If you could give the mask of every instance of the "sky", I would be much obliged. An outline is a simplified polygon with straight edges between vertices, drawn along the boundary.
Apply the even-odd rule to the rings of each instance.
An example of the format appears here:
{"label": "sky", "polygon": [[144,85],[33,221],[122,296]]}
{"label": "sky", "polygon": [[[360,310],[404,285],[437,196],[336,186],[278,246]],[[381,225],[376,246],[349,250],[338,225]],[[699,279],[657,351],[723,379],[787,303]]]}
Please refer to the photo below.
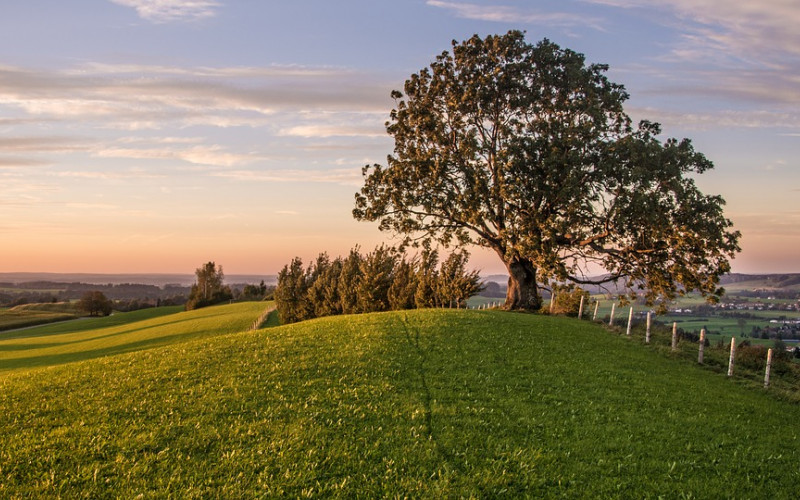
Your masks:
{"label": "sky", "polygon": [[[296,255],[308,261],[322,251],[342,256],[357,244],[365,251],[394,240],[374,223],[354,221],[351,212],[364,164],[383,163],[394,146],[384,127],[394,103],[389,94],[451,47],[451,41],[523,29],[530,44],[545,38],[586,55],[587,62],[609,64],[608,78],[625,86],[631,96],[625,109],[635,121],[646,119],[663,124],[663,139],[688,137],[716,166],[695,180],[704,193],[723,195],[727,216],[742,233],[742,251],[732,263],[734,273],[800,272],[800,10],[797,0],[500,0],[70,0],[4,0],[0,6],[0,272],[189,273],[209,260],[224,266],[225,273],[274,274]],[[474,249],[471,264],[486,274],[505,271],[495,254]]]}

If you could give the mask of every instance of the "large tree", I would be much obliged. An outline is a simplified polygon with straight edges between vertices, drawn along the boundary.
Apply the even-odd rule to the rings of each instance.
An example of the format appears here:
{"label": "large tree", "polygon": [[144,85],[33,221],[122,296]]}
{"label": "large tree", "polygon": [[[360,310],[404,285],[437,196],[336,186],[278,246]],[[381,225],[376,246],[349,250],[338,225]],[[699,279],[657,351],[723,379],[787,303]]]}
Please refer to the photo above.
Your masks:
{"label": "large tree", "polygon": [[[509,309],[538,309],[541,305],[540,286],[557,283],[600,284],[613,281],[644,290],[648,300],[671,299],[683,291],[697,290],[712,300],[721,294],[718,277],[729,270],[729,260],[738,250],[738,234],[723,213],[723,198],[701,194],[692,177],[713,167],[711,162],[686,139],[659,141],[660,126],[646,121],[634,128],[622,105],[629,98],[623,86],[606,79],[607,65],[586,64],[583,55],[544,40],[534,45],[525,42],[523,32],[513,31],[501,36],[475,37],[454,46],[405,82],[404,92],[392,91],[396,103],[386,127],[396,144],[385,165],[364,166],[364,185],[356,197],[354,218],[380,222],[379,228],[405,235],[406,243],[433,240],[443,244],[474,244],[495,250],[510,275],[506,305]],[[597,277],[596,268],[603,268],[607,273]]]}

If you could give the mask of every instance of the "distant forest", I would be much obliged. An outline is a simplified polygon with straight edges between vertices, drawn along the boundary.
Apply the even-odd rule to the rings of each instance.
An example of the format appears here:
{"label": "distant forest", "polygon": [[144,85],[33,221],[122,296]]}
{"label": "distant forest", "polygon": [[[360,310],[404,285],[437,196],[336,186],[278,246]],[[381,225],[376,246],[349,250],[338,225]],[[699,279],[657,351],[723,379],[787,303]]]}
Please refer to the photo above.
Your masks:
{"label": "distant forest", "polygon": [[[131,302],[131,306],[183,305],[187,301],[191,288],[191,280],[185,275],[98,275],[92,278],[107,280],[105,284],[89,283],[82,281],[57,281],[58,274],[0,273],[0,307],[10,307],[22,304],[79,300],[86,291],[100,291],[109,299],[116,302]],[[731,273],[722,277],[720,284],[728,289],[729,293],[741,297],[795,299],[800,298],[800,273],[771,274],[755,275]],[[226,281],[235,283],[230,285],[235,297],[239,298],[247,285],[258,284],[262,279],[272,289],[277,280],[275,276],[264,276],[228,275]],[[505,298],[508,277],[500,274],[483,277],[485,288],[480,295],[495,298]],[[616,294],[620,292],[612,283],[605,287],[584,287],[592,294]],[[88,280],[90,275],[63,275],[63,278],[84,278]],[[33,278],[45,276],[54,278],[25,281],[19,281],[25,277]],[[141,283],[119,281],[125,277],[141,280]],[[175,279],[176,283],[164,283],[169,279]]]}
{"label": "distant forest", "polygon": [[[10,307],[33,303],[46,303],[79,300],[88,291],[100,291],[108,299],[115,302],[115,310],[131,310],[149,307],[172,305],[182,305],[186,303],[192,287],[181,284],[168,284],[161,286],[149,284],[124,283],[116,284],[100,284],[76,282],[70,283],[51,281],[33,281],[21,283],[0,282],[0,307]],[[244,290],[248,287],[249,283],[238,283],[230,285],[235,300],[240,298]]]}

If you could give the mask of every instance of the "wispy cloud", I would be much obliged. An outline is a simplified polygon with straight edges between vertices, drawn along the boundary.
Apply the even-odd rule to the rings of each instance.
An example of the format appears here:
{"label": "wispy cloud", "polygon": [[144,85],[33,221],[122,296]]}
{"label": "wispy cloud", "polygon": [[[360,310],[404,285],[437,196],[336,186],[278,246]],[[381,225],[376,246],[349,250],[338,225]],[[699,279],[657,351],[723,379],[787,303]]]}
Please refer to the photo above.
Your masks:
{"label": "wispy cloud", "polygon": [[706,130],[725,128],[795,128],[800,127],[800,114],[789,111],[781,111],[759,110],[750,111],[740,110],[714,110],[674,111],[659,109],[652,107],[629,107],[628,112],[636,119],[650,118],[668,126],[677,126],[685,129]]}
{"label": "wispy cloud", "polygon": [[133,148],[112,147],[99,149],[93,153],[96,157],[107,158],[124,158],[158,160],[179,160],[194,164],[202,165],[232,167],[249,163],[258,160],[258,156],[247,154],[238,154],[225,151],[221,145],[199,145],[188,147]]}
{"label": "wispy cloud", "polygon": [[59,178],[70,178],[99,180],[125,180],[127,181],[141,179],[162,179],[168,176],[162,173],[155,173],[134,169],[121,171],[115,170],[94,171],[86,170],[71,170],[58,172],[52,175]]}
{"label": "wispy cloud", "polygon": [[124,6],[134,8],[139,16],[144,19],[156,23],[165,23],[179,21],[194,21],[214,17],[217,8],[221,7],[221,3],[211,0],[110,0],[114,3]]}
{"label": "wispy cloud", "polygon": [[50,162],[42,160],[33,158],[15,157],[4,157],[0,156],[0,168],[15,167],[30,167],[46,165]]}
{"label": "wispy cloud", "polygon": [[756,2],[721,0],[582,0],[588,3],[600,4],[629,9],[658,9],[667,14],[659,18],[662,22],[685,32],[673,49],[674,56],[686,58],[699,57],[708,61],[707,56],[711,54],[724,55],[731,59],[746,59],[753,63],[784,67],[786,53],[793,57],[800,56],[800,30],[796,29],[800,21],[800,4],[794,0],[763,0]]}
{"label": "wispy cloud", "polygon": [[0,152],[13,151],[36,152],[61,152],[84,151],[90,148],[86,139],[75,137],[53,136],[31,136],[29,137],[0,137]]}
{"label": "wispy cloud", "polygon": [[157,66],[140,66],[88,65],[62,71],[41,71],[10,67],[0,67],[0,108],[16,111],[17,119],[48,121],[80,120],[110,129],[134,130],[159,129],[168,126],[188,126],[203,125],[223,128],[237,126],[263,126],[278,113],[287,112],[293,115],[308,110],[339,112],[369,111],[386,113],[389,105],[390,84],[344,69],[287,67],[247,68],[172,68]]}
{"label": "wispy cloud", "polygon": [[521,8],[512,6],[496,5],[482,5],[464,2],[434,0],[428,0],[426,4],[433,7],[449,10],[459,17],[475,20],[519,24],[532,24],[565,27],[582,26],[589,26],[600,30],[603,20],[582,14],[563,12],[544,12],[528,8]]}
{"label": "wispy cloud", "polygon": [[308,170],[288,169],[264,171],[250,170],[240,170],[219,172],[212,174],[218,177],[250,182],[301,182],[333,183],[350,186],[359,186],[364,182],[359,168],[340,168],[338,169],[326,169]]}

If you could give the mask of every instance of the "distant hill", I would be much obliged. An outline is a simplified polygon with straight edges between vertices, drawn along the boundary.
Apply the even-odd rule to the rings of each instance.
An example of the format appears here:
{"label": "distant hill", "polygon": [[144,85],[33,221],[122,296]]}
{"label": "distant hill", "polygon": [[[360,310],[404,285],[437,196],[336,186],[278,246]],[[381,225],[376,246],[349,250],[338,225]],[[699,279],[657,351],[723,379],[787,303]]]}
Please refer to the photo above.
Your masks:
{"label": "distant hill", "polygon": [[[76,283],[99,284],[142,284],[162,287],[169,284],[174,284],[186,286],[193,284],[195,280],[195,274],[160,274],[156,273],[118,274],[72,273],[53,273],[19,272],[4,273],[0,272],[0,282],[16,284],[30,282]],[[267,285],[273,285],[277,283],[277,275],[253,275],[231,274],[225,276],[225,282],[229,284],[243,283],[252,284],[258,284],[263,279]]]}
{"label": "distant hill", "polygon": [[[721,277],[720,283],[728,292],[764,290],[785,291],[800,291],[800,273],[770,274],[751,274],[731,273]],[[593,293],[619,293],[623,291],[622,287],[618,287],[613,283],[607,283],[604,287],[583,285],[583,288]],[[494,282],[505,288],[508,279],[507,275],[498,274],[482,277],[485,282]]]}
{"label": "distant hill", "polygon": [[772,274],[754,275],[733,273],[722,277],[721,283],[728,291],[739,290],[795,290],[800,291],[800,273],[780,274]]}

